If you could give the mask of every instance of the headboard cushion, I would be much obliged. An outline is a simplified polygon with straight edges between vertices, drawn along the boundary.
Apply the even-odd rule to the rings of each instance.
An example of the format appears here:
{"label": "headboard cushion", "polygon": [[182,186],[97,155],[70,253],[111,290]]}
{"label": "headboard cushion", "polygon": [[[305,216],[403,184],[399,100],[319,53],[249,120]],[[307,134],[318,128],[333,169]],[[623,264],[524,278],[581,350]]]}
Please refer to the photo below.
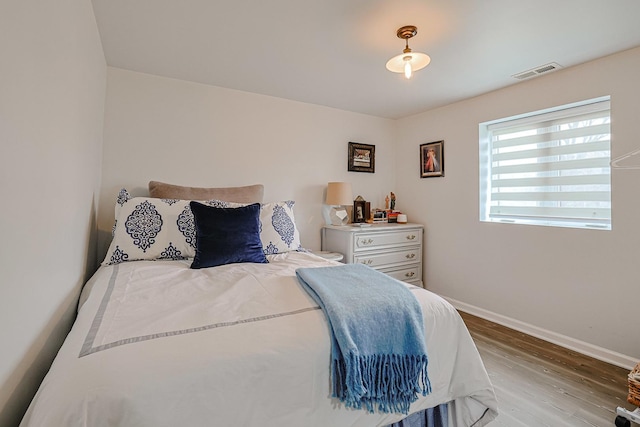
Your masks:
{"label": "headboard cushion", "polygon": [[189,187],[176,185],[155,181],[150,181],[148,185],[151,198],[188,200],[220,200],[229,202],[244,203],[263,203],[264,186],[260,184],[238,187],[209,188]]}

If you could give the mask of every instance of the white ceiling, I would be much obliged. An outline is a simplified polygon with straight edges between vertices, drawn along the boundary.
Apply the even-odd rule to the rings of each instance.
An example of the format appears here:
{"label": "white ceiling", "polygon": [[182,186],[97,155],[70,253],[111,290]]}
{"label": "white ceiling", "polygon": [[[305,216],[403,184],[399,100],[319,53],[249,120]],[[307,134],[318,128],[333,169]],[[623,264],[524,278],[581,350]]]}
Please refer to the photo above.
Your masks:
{"label": "white ceiling", "polygon": [[[406,116],[520,82],[511,75],[552,62],[568,67],[640,45],[640,1],[634,0],[238,0],[92,0],[108,65],[125,69],[327,106],[382,117],[397,118]],[[431,55],[431,64],[408,80],[385,69],[386,60],[402,52],[404,41],[396,37],[396,30],[403,25],[417,25],[418,33],[409,43],[411,49]]]}

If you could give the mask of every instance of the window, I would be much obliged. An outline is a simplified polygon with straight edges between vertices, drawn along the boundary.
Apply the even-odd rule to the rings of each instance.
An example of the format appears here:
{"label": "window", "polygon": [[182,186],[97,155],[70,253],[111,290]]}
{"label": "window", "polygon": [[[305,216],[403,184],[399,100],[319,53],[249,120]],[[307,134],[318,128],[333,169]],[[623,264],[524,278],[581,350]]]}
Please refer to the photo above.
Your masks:
{"label": "window", "polygon": [[527,114],[479,124],[480,142],[480,221],[582,228],[611,229],[610,134],[610,97],[606,97]]}

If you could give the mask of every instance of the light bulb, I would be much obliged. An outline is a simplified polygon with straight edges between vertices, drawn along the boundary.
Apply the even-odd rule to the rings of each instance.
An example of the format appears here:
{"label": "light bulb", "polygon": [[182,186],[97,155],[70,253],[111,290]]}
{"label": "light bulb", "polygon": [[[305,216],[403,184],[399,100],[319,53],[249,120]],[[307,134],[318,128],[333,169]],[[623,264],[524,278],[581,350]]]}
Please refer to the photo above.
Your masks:
{"label": "light bulb", "polygon": [[403,58],[404,62],[404,72],[406,79],[410,79],[412,75],[411,56],[408,55]]}

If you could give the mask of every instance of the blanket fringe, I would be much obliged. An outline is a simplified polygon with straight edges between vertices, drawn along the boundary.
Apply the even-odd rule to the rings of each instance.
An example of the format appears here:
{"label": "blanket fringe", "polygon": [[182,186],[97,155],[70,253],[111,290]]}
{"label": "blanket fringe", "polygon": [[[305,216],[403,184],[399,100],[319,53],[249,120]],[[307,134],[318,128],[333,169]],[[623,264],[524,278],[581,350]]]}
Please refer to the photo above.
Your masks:
{"label": "blanket fringe", "polygon": [[345,357],[334,359],[332,363],[333,396],[343,402],[347,408],[361,409],[364,407],[368,412],[373,413],[377,407],[380,412],[387,413],[391,412],[408,414],[411,403],[418,399],[418,394],[426,395],[431,392],[431,387],[427,372],[427,366],[428,360],[426,355],[382,355],[362,356],[351,353]]}

